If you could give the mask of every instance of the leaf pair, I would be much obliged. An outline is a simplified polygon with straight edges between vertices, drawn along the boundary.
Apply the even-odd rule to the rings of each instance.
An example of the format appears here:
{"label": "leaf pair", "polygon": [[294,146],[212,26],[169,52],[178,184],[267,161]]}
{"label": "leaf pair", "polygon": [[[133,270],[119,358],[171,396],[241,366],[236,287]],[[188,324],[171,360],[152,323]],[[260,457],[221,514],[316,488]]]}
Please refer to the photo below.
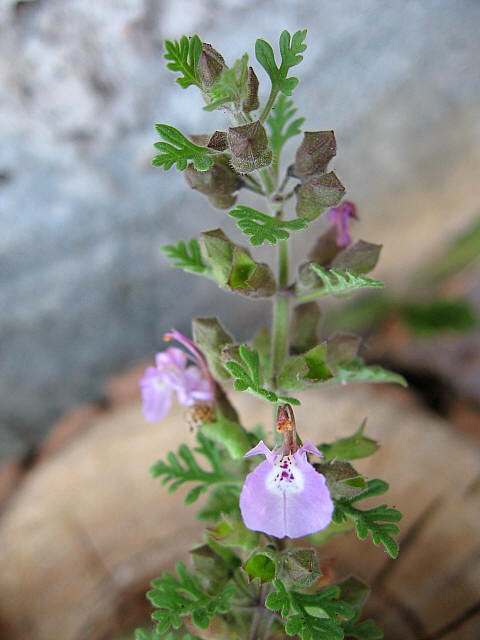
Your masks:
{"label": "leaf pair", "polygon": [[302,218],[298,218],[293,220],[283,220],[263,213],[248,206],[239,205],[229,212],[229,215],[237,220],[237,226],[244,234],[248,236],[252,245],[260,245],[266,242],[274,245],[279,240],[283,240],[288,239],[290,235],[289,231],[299,231],[305,229],[308,225],[308,221]]}
{"label": "leaf pair", "polygon": [[306,44],[304,42],[307,32],[306,30],[298,31],[292,37],[288,31],[284,30],[281,35],[279,41],[279,45],[281,56],[281,65],[277,67],[273,50],[270,44],[264,40],[260,39],[256,40],[255,52],[257,60],[261,64],[268,74],[271,80],[273,91],[280,91],[285,95],[291,95],[298,83],[298,78],[292,77],[288,78],[288,71],[293,67],[299,64],[303,59],[302,53],[306,50]]}
{"label": "leaf pair", "polygon": [[195,169],[199,171],[206,171],[213,166],[212,150],[206,147],[202,147],[195,144],[189,140],[176,128],[165,124],[155,124],[156,131],[164,141],[160,142],[154,143],[154,147],[162,153],[153,158],[151,165],[161,167],[165,170],[169,169],[175,164],[177,169],[181,171],[185,170],[190,159]]}

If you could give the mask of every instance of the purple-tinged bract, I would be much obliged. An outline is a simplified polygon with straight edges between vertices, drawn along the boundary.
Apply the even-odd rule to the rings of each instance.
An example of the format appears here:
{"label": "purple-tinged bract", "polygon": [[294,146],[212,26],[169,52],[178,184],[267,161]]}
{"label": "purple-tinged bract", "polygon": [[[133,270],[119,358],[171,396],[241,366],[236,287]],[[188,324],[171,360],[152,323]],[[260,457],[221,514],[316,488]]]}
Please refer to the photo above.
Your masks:
{"label": "purple-tinged bract", "polygon": [[261,440],[258,445],[245,454],[245,457],[260,454],[265,455],[266,460],[247,476],[240,497],[240,507],[245,525],[250,529],[263,532],[278,538],[297,538],[320,531],[330,524],[334,507],[324,476],[316,471],[306,458],[307,451],[321,456],[321,453],[309,440],[293,454],[283,455],[277,451],[271,451]]}

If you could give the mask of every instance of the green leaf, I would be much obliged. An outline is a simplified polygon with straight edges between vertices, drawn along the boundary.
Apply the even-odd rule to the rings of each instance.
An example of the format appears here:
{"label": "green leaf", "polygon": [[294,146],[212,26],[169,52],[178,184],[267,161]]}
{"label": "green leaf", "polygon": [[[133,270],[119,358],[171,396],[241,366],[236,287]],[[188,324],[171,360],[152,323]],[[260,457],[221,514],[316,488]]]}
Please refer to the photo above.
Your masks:
{"label": "green leaf", "polygon": [[162,124],[156,124],[155,127],[159,136],[165,141],[154,143],[154,147],[162,153],[154,157],[152,161],[153,166],[158,166],[166,170],[170,169],[175,164],[177,169],[182,171],[186,169],[189,160],[191,160],[195,169],[199,171],[205,171],[209,169],[213,166],[212,150],[206,147],[200,147],[189,140],[179,131],[173,126]]}
{"label": "green leaf", "polygon": [[365,583],[354,576],[350,576],[337,584],[341,588],[340,596],[343,601],[347,602],[353,606],[361,608],[364,604],[368,597],[370,592],[370,587]]}
{"label": "green leaf", "polygon": [[301,218],[287,221],[263,213],[247,206],[239,205],[229,212],[229,215],[237,220],[237,226],[245,235],[250,236],[249,239],[252,245],[260,245],[266,242],[274,245],[279,240],[284,240],[290,237],[289,231],[299,231],[308,227],[308,221]]}
{"label": "green leaf", "polygon": [[251,551],[257,547],[259,539],[259,533],[246,528],[240,516],[224,516],[221,521],[206,531],[220,544],[227,547],[238,547],[247,551]]}
{"label": "green leaf", "polygon": [[287,591],[280,580],[274,580],[274,586],[276,590],[267,595],[266,606],[269,610],[280,611],[285,623],[285,630],[288,635],[299,635],[302,640],[318,640],[322,638],[330,640],[343,640],[344,636],[342,625],[356,615],[357,610],[347,602],[340,600],[340,588],[335,585],[318,591],[312,594],[293,591]]}
{"label": "green leaf", "polygon": [[163,57],[168,61],[166,68],[184,74],[175,81],[183,88],[186,88],[191,85],[195,85],[200,86],[200,81],[197,70],[198,64],[202,50],[202,44],[200,39],[196,34],[190,38],[186,36],[182,36],[180,41],[166,41],[165,46],[166,52]]}
{"label": "green leaf", "polygon": [[193,238],[187,242],[181,241],[176,245],[166,245],[161,248],[166,253],[167,257],[176,261],[173,266],[182,268],[184,271],[193,273],[206,274],[210,271],[209,267],[203,262],[201,254],[199,242],[196,238]]}
{"label": "green leaf", "polygon": [[235,515],[239,514],[239,499],[240,487],[221,485],[213,489],[210,493],[204,507],[197,514],[198,518],[203,520],[218,521],[224,515]]}
{"label": "green leaf", "polygon": [[157,610],[152,614],[152,618],[158,622],[156,629],[157,633],[165,633],[171,629],[178,629],[182,624],[184,616],[192,616],[195,625],[199,628],[206,628],[214,615],[223,614],[229,611],[231,607],[230,601],[236,591],[234,585],[226,585],[218,595],[209,594],[203,587],[199,579],[188,571],[183,563],[177,563],[176,568],[177,577],[168,572],[152,582],[152,589],[146,595]]}
{"label": "green leaf", "polygon": [[406,303],[400,306],[400,314],[407,326],[411,331],[419,336],[429,336],[436,335],[443,332],[465,332],[473,330],[477,325],[477,319],[474,308],[467,300],[457,299],[440,299],[429,302],[423,303]]}
{"label": "green leaf", "polygon": [[345,384],[355,382],[384,383],[397,383],[404,387],[408,386],[404,377],[397,373],[385,369],[377,365],[365,365],[362,359],[357,358],[349,362],[336,367],[336,375],[328,381],[328,384],[335,383]]}
{"label": "green leaf", "polygon": [[383,282],[349,272],[341,272],[335,269],[327,269],[319,265],[311,263],[310,267],[319,277],[323,286],[312,291],[299,295],[299,300],[304,302],[330,294],[337,295],[349,295],[355,291],[366,288],[380,288],[385,286]]}
{"label": "green leaf", "polygon": [[243,566],[243,568],[251,580],[259,578],[262,583],[270,582],[275,578],[278,559],[278,553],[269,547],[265,547],[253,553],[248,559]]}
{"label": "green leaf", "polygon": [[219,79],[213,86],[208,89],[207,94],[209,101],[203,110],[212,111],[228,103],[233,103],[239,110],[243,101],[246,97],[247,88],[248,64],[248,55],[244,54],[241,59],[237,60],[232,67],[224,70]]}
{"label": "green leaf", "polygon": [[327,380],[333,376],[326,364],[326,343],[322,343],[314,347],[303,354],[298,356],[292,356],[286,360],[278,376],[278,382],[281,388],[289,390],[297,390],[306,388],[313,384]]}
{"label": "green leaf", "polygon": [[202,432],[209,438],[222,444],[227,450],[230,456],[234,459],[241,459],[244,455],[251,447],[247,432],[239,423],[232,421],[221,415],[217,414],[217,418],[215,422],[206,423],[202,427]]}
{"label": "green leaf", "polygon": [[377,442],[363,435],[366,424],[366,418],[352,436],[339,439],[332,443],[319,445],[319,449],[323,452],[324,456],[323,461],[328,462],[334,459],[343,460],[352,460],[367,457],[373,454],[379,447]]}
{"label": "green leaf", "polygon": [[270,145],[276,157],[279,157],[283,147],[289,139],[301,133],[301,127],[306,118],[301,117],[291,121],[297,111],[292,100],[290,100],[282,94],[280,94],[267,121],[270,131]]}
{"label": "green leaf", "polygon": [[196,436],[200,445],[193,450],[200,454],[210,464],[210,471],[200,466],[194,454],[188,446],[184,444],[180,446],[177,454],[171,452],[167,454],[167,461],[157,461],[151,468],[151,473],[154,478],[160,477],[163,484],[169,484],[169,492],[173,492],[185,482],[193,482],[197,485],[187,496],[188,503],[195,502],[203,492],[207,491],[210,486],[218,484],[234,484],[239,481],[232,474],[231,469],[227,469],[222,465],[220,452],[215,444],[199,431]]}
{"label": "green leaf", "polygon": [[382,505],[366,510],[359,509],[352,504],[364,499],[384,493],[388,488],[388,483],[375,479],[367,482],[367,489],[351,498],[342,498],[334,500],[335,506],[333,517],[334,522],[341,523],[349,518],[353,520],[358,538],[362,540],[367,538],[369,532],[375,545],[382,544],[389,555],[393,558],[398,557],[399,543],[391,536],[398,535],[399,529],[395,523],[401,520],[402,514],[396,509]]}
{"label": "green leaf", "polygon": [[287,402],[291,404],[300,404],[298,400],[294,398],[279,396],[274,392],[262,387],[263,381],[263,372],[261,371],[259,354],[255,349],[251,349],[245,345],[239,346],[239,355],[242,362],[232,361],[225,362],[225,366],[234,378],[234,388],[238,391],[244,391],[248,390],[272,403],[283,402]]}
{"label": "green leaf", "polygon": [[277,67],[273,50],[270,44],[264,40],[260,39],[256,41],[255,51],[257,60],[265,69],[271,80],[273,90],[280,91],[286,95],[291,95],[298,83],[298,79],[294,77],[288,78],[288,71],[293,67],[299,64],[303,59],[302,53],[306,50],[306,45],[304,42],[307,30],[297,31],[292,37],[289,32],[285,30],[282,33],[279,40],[279,45],[282,61],[279,67]]}
{"label": "green leaf", "polygon": [[366,620],[361,622],[357,622],[358,616],[357,616],[351,620],[347,621],[343,624],[343,630],[347,638],[355,638],[358,640],[381,640],[384,636],[383,631],[375,624],[373,620]]}
{"label": "green leaf", "polygon": [[215,317],[194,317],[192,320],[192,335],[195,343],[206,357],[208,364],[210,370],[216,378],[222,380],[230,377],[223,364],[222,357],[223,349],[234,342],[233,337],[229,334]]}

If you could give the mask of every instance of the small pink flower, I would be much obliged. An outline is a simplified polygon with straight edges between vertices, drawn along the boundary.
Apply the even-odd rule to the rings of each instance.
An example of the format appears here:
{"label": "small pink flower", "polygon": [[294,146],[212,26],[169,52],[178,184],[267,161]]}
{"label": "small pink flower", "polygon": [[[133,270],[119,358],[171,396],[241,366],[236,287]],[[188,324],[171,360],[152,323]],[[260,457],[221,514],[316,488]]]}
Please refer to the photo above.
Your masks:
{"label": "small pink flower", "polygon": [[328,210],[326,214],[327,218],[331,224],[331,226],[336,226],[337,230],[336,241],[337,246],[342,247],[348,247],[352,242],[349,230],[349,224],[352,219],[358,220],[355,204],[348,201],[344,201],[339,205]]}
{"label": "small pink flower", "polygon": [[185,406],[190,406],[200,403],[213,404],[214,396],[214,382],[209,372],[203,355],[193,342],[175,330],[165,336],[167,340],[174,339],[183,344],[190,350],[189,355],[176,347],[169,347],[163,352],[157,354],[155,358],[155,367],[148,367],[140,382],[143,404],[143,412],[147,421],[154,422],[163,418],[168,412],[171,406],[172,396],[175,391],[179,403]]}
{"label": "small pink flower", "polygon": [[245,457],[260,454],[265,455],[266,460],[247,476],[240,497],[240,508],[245,525],[250,529],[263,532],[279,538],[288,537],[297,538],[320,531],[330,524],[334,507],[324,476],[317,472],[307,459],[307,452],[322,456],[323,454],[309,441],[293,453],[284,453],[285,449],[282,445],[272,452],[261,440],[255,447],[245,454]]}

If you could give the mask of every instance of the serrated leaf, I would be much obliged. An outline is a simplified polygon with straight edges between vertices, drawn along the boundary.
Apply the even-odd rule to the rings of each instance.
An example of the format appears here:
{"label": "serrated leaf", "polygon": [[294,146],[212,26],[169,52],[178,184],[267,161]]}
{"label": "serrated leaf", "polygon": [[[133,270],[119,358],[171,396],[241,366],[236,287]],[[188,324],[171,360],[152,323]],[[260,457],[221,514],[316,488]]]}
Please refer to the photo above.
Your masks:
{"label": "serrated leaf", "polygon": [[169,169],[175,164],[177,169],[182,171],[186,169],[189,160],[191,160],[196,171],[206,171],[213,166],[212,150],[206,147],[200,147],[189,140],[178,130],[174,127],[164,124],[156,124],[155,127],[163,142],[154,143],[154,147],[162,153],[153,158],[152,162],[153,166],[161,167],[165,170]]}
{"label": "serrated leaf", "polygon": [[272,244],[276,244],[278,240],[284,240],[290,237],[289,231],[299,231],[305,229],[308,225],[308,221],[301,218],[290,220],[283,220],[266,214],[247,206],[239,205],[229,212],[229,215],[237,220],[237,226],[244,234],[248,236],[252,245],[260,245],[266,242]]}
{"label": "serrated leaf", "polygon": [[163,57],[167,60],[167,68],[183,75],[175,81],[183,88],[186,88],[191,85],[195,85],[200,86],[200,82],[197,69],[202,49],[202,44],[200,39],[196,34],[190,38],[186,36],[182,36],[180,41],[166,41],[165,46],[166,52]]}
{"label": "serrated leaf", "polygon": [[396,509],[382,505],[366,510],[362,510],[353,505],[363,499],[384,493],[388,487],[388,483],[375,479],[367,482],[367,489],[358,494],[352,498],[345,498],[335,499],[335,510],[333,516],[334,522],[343,523],[348,517],[354,521],[357,536],[362,540],[367,538],[368,534],[371,534],[372,541],[375,545],[382,544],[389,555],[393,558],[398,557],[399,543],[391,536],[398,535],[399,529],[395,523],[401,520],[402,514]]}
{"label": "serrated leaf", "polygon": [[397,373],[388,370],[376,365],[365,365],[362,359],[358,358],[336,367],[336,375],[328,381],[329,384],[334,383],[339,383],[344,384],[356,382],[383,383],[395,383],[405,387],[409,386],[404,377]]}
{"label": "serrated leaf", "polygon": [[288,78],[288,71],[294,66],[298,65],[303,59],[302,53],[306,50],[306,46],[304,43],[307,31],[297,31],[292,37],[289,32],[285,30],[282,33],[279,40],[279,45],[282,61],[279,67],[277,67],[273,50],[270,44],[264,40],[260,39],[256,40],[255,51],[257,60],[263,66],[270,78],[273,90],[280,91],[286,95],[290,95],[298,83],[298,79],[293,77]]}
{"label": "serrated leaf", "polygon": [[335,269],[327,269],[319,265],[311,263],[310,267],[320,279],[323,286],[317,288],[306,293],[303,293],[297,297],[302,302],[306,302],[329,294],[345,296],[363,288],[380,288],[384,287],[384,283],[361,275],[356,275],[350,272],[341,272]]}
{"label": "serrated leaf", "polygon": [[161,248],[166,253],[167,257],[176,261],[173,266],[182,268],[186,272],[202,274],[207,274],[209,271],[209,267],[203,262],[201,254],[199,242],[196,238],[193,238],[187,242],[181,241],[176,245],[166,245]]}
{"label": "serrated leaf", "polygon": [[206,469],[198,462],[197,458],[189,447],[184,444],[180,446],[177,453],[169,452],[166,457],[166,461],[158,461],[151,468],[151,473],[154,478],[161,478],[163,484],[169,484],[169,492],[174,491],[186,482],[194,482],[197,486],[186,496],[190,504],[211,486],[224,483],[233,484],[240,481],[232,475],[231,469],[226,470],[221,461],[220,452],[212,441],[199,431],[197,437],[199,445],[195,450],[209,463],[210,469]]}
{"label": "serrated leaf", "polygon": [[276,157],[279,157],[283,147],[289,139],[301,133],[301,127],[306,118],[301,117],[292,120],[297,110],[294,106],[293,101],[286,98],[284,94],[280,94],[267,121],[270,131],[270,145]]}
{"label": "serrated leaf", "polygon": [[350,436],[336,440],[335,442],[328,444],[322,444],[318,447],[324,454],[323,462],[328,462],[333,459],[346,460],[352,460],[370,456],[378,450],[378,446],[377,442],[363,435],[366,424],[366,420],[364,420],[358,429]]}

